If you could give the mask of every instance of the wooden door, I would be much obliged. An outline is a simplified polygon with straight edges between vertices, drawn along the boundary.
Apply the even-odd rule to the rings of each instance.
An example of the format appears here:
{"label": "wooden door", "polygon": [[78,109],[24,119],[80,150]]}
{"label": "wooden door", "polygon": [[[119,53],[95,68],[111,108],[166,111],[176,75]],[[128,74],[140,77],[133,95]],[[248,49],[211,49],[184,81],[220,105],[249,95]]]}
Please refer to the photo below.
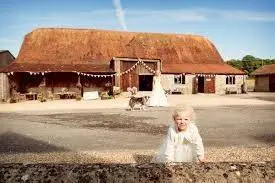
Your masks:
{"label": "wooden door", "polygon": [[205,82],[204,92],[207,93],[215,93],[215,77],[205,77],[204,84]]}
{"label": "wooden door", "polygon": [[[127,91],[127,88],[130,87],[137,87],[138,89],[138,75],[136,69],[136,68],[130,71],[131,72],[126,73],[121,76],[120,77],[121,87],[123,91]],[[123,61],[121,64],[121,70],[120,72],[122,73],[128,70],[133,67],[133,65],[137,62],[129,61]]]}

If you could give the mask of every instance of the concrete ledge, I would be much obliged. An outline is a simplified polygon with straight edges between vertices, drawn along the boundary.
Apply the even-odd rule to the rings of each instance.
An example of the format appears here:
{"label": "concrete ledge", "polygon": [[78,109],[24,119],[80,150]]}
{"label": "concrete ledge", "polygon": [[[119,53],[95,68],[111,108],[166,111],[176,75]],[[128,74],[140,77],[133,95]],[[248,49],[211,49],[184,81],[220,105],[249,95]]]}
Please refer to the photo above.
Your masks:
{"label": "concrete ledge", "polygon": [[0,164],[0,182],[142,182],[146,183],[151,182],[234,182],[251,182],[255,183],[260,182],[275,182],[275,161],[270,162],[250,163],[208,163],[196,165],[197,164],[114,164]]}

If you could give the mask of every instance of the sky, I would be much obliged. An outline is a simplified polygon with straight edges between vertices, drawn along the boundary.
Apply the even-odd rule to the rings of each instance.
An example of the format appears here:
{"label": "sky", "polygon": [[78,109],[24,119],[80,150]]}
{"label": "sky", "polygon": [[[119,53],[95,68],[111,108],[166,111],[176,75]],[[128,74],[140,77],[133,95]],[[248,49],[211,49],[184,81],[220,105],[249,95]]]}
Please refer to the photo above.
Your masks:
{"label": "sky", "polygon": [[0,50],[8,50],[16,57],[18,54],[25,35],[37,28],[48,28],[53,27],[99,29],[128,31],[133,32],[148,32],[171,33],[200,35],[205,37],[211,41],[216,47],[224,60],[235,59],[241,59],[246,55],[252,55],[260,58],[275,59],[275,0],[91,0],[87,1],[77,0],[0,0]]}

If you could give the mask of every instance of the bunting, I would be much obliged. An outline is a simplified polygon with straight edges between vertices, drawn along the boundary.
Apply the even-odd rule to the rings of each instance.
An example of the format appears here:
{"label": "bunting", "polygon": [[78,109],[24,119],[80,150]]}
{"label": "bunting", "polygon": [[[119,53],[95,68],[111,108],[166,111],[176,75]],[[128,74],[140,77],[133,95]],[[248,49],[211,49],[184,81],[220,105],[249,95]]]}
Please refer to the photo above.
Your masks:
{"label": "bunting", "polygon": [[[105,78],[118,76],[118,77],[129,73],[134,70],[135,70],[138,65],[142,66],[149,71],[154,74],[156,71],[146,64],[145,62],[138,58],[138,60],[132,67],[127,70],[120,73],[108,74],[89,74],[81,72],[76,71],[72,71],[79,75],[91,77],[100,78]],[[198,77],[210,77],[212,78],[216,76],[216,74],[210,74],[198,73],[194,73],[190,75],[193,75],[194,75]],[[29,74],[32,75],[37,75],[41,74],[42,76],[46,74],[46,73],[50,73],[52,71],[36,72],[32,72],[28,71]],[[244,77],[246,80],[247,76],[248,75],[231,75],[225,74],[227,78],[229,77],[236,76],[234,77],[239,78]],[[6,74],[8,75],[12,75],[15,73],[11,72],[10,72]],[[169,77],[172,75],[162,75],[162,77]],[[184,75],[189,75],[188,73],[181,73]]]}

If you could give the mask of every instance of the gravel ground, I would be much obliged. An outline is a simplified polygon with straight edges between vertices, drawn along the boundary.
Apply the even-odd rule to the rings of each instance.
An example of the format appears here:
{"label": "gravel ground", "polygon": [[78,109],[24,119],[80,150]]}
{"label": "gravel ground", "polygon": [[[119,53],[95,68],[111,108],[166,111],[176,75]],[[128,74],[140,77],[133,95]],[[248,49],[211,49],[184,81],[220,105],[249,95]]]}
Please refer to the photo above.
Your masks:
{"label": "gravel ground", "polygon": [[[93,163],[97,162],[106,163],[139,163],[150,162],[166,134],[167,126],[172,123],[171,116],[172,107],[166,108],[149,108],[145,111],[128,111],[123,108],[102,108],[98,109],[92,108],[81,108],[58,110],[28,110],[17,113],[13,112],[14,107],[10,112],[6,109],[0,113],[0,163]],[[197,116],[197,124],[204,142],[208,162],[227,162],[270,161],[275,160],[275,105],[266,104],[262,99],[257,99],[257,105],[252,105],[258,96],[266,101],[271,102],[275,99],[275,94],[269,94],[264,96],[244,95],[231,95],[226,97],[225,101],[238,100],[237,105],[212,105],[206,106],[207,101],[214,97],[217,102],[220,97],[198,95],[194,106]],[[248,99],[251,103],[242,105],[238,98]],[[208,97],[203,106],[199,106],[199,100],[204,97]],[[184,98],[190,102],[190,99]]]}
{"label": "gravel ground", "polygon": [[[152,159],[155,154],[155,151],[135,150],[128,150],[123,152],[119,151],[108,152],[100,151],[93,151],[71,152],[64,152],[42,153],[26,153],[10,154],[2,153],[1,156],[0,163],[22,163],[26,164],[43,163],[78,163],[82,164],[91,163],[117,163],[121,164],[136,163],[150,163]],[[275,160],[275,146],[271,147],[261,147],[255,148],[238,147],[216,148],[206,148],[206,162],[254,162],[271,161]]]}

